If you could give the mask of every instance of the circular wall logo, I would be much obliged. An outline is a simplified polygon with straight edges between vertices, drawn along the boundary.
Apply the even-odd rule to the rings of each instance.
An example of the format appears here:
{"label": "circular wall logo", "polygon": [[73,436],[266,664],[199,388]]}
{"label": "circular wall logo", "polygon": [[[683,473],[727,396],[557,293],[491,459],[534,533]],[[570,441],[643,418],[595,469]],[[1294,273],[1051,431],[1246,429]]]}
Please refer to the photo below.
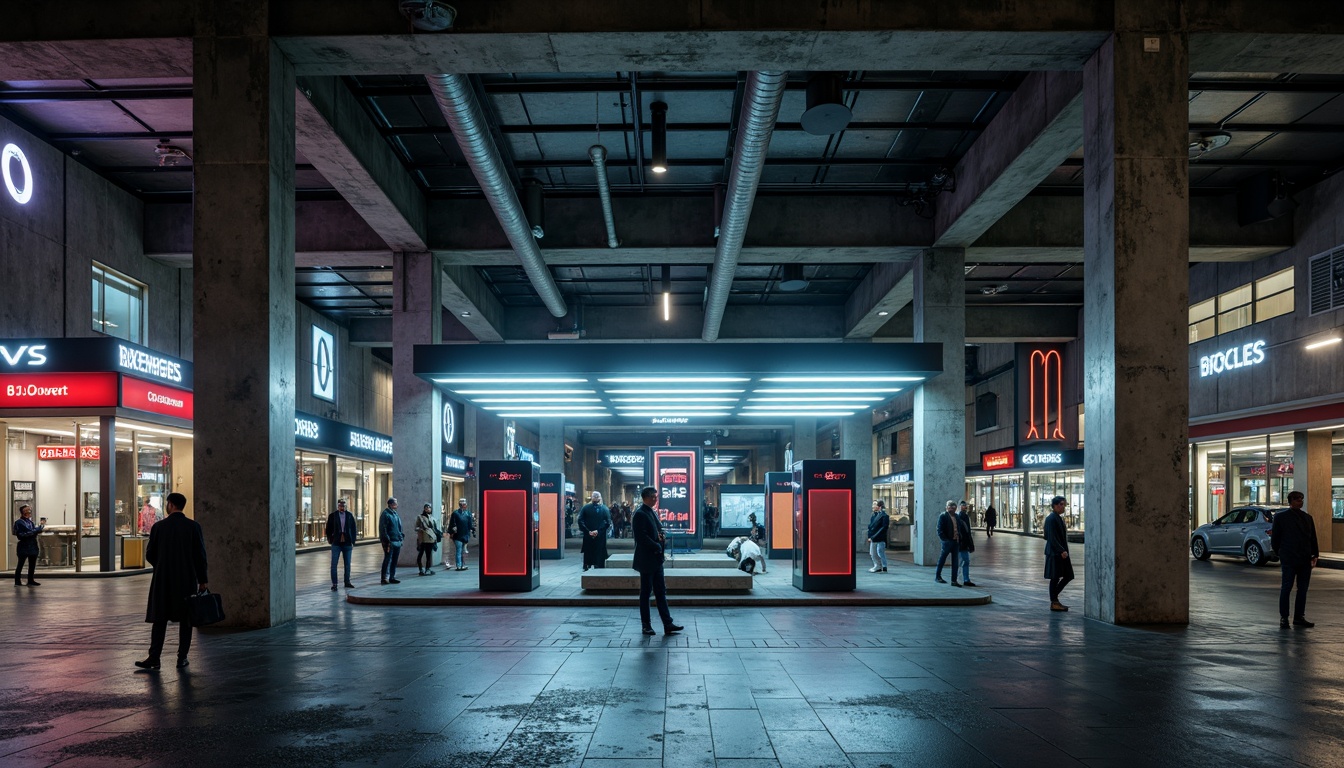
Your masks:
{"label": "circular wall logo", "polygon": [[[30,166],[24,153],[14,144],[8,143],[0,151],[0,172],[3,176],[4,183],[11,197],[20,205],[28,203],[32,196],[33,188],[33,180]],[[17,178],[14,170],[15,165],[22,174]]]}
{"label": "circular wall logo", "polygon": [[451,403],[445,403],[443,408],[442,423],[443,437],[445,444],[450,445],[454,443],[456,427],[455,420],[455,414]]}

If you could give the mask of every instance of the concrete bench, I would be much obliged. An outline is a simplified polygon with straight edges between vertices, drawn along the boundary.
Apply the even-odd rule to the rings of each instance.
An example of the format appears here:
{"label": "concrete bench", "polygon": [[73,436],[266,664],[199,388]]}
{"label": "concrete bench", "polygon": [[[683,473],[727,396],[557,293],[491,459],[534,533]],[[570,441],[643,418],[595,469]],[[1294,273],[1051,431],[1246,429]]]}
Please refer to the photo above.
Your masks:
{"label": "concrete bench", "polygon": [[[753,576],[734,569],[677,568],[665,570],[665,582],[669,592],[707,591],[747,591],[752,588]],[[638,571],[608,568],[591,570],[581,575],[581,587],[586,591],[638,591],[640,579]]]}
{"label": "concrete bench", "polygon": [[[738,565],[736,561],[720,553],[711,554],[707,553],[677,555],[673,561],[665,561],[665,569],[675,568],[680,569],[694,568],[703,569],[735,569]],[[633,562],[633,553],[611,555],[606,562],[607,569],[631,569]]]}

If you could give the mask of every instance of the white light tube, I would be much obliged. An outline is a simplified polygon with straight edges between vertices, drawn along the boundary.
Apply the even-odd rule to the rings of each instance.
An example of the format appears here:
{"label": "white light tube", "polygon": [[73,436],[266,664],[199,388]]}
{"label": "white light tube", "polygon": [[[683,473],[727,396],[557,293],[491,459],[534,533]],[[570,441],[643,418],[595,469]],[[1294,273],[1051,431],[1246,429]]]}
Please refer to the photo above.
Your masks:
{"label": "white light tube", "polygon": [[525,378],[510,377],[454,377],[450,378],[431,378],[434,382],[444,384],[515,384],[522,385],[542,383],[547,384],[572,383],[587,383],[587,378],[555,377]]}
{"label": "white light tube", "polygon": [[623,377],[599,378],[598,382],[609,383],[643,383],[666,384],[670,385],[685,383],[728,383],[749,381],[749,377],[703,376],[688,376],[684,377],[674,376],[663,376],[659,377]]}
{"label": "white light tube", "polygon": [[1335,337],[1305,345],[1305,349],[1310,350],[1332,345],[1337,344],[1341,342],[1341,337]]}
{"label": "white light tube", "polygon": [[760,381],[767,382],[798,383],[818,382],[827,383],[862,382],[914,382],[923,381],[925,377],[913,376],[887,375],[881,376],[856,376],[844,374],[837,374],[829,376],[794,376],[762,377]]}

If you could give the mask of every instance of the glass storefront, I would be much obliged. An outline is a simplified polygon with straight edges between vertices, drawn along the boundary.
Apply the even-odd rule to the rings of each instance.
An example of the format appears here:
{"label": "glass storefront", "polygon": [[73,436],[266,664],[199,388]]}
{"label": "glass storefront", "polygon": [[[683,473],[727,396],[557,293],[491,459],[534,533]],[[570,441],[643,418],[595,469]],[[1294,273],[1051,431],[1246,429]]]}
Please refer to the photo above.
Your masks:
{"label": "glass storefront", "polygon": [[360,540],[376,538],[378,517],[388,497],[392,495],[392,467],[388,464],[353,459],[306,451],[296,451],[296,517],[295,544],[299,547],[326,545],[325,530],[327,518],[335,508],[335,500],[346,500],[347,509],[355,515],[357,534]]}
{"label": "glass storefront", "polygon": [[1193,446],[1191,460],[1191,483],[1194,506],[1190,522],[1192,528],[1217,519],[1235,507],[1243,505],[1286,506],[1288,492],[1294,489],[1295,460],[1293,432],[1284,432],[1245,438],[1197,443]]}
{"label": "glass storefront", "polygon": [[1067,500],[1065,509],[1062,516],[1069,531],[1083,532],[1084,514],[1084,470],[1064,470],[1055,472],[1029,472],[1030,493],[1029,493],[1032,521],[1031,531],[1042,531],[1045,517],[1051,512],[1050,501],[1054,496],[1063,496]]}
{"label": "glass storefront", "polygon": [[1012,472],[1000,474],[968,477],[966,481],[966,499],[970,505],[973,526],[983,527],[985,510],[992,504],[998,513],[997,529],[1038,534],[1043,528],[1045,516],[1050,513],[1050,501],[1055,495],[1064,496],[1069,502],[1063,517],[1069,531],[1082,533],[1084,529],[1084,471],[1080,469],[1064,469],[1055,471]]}

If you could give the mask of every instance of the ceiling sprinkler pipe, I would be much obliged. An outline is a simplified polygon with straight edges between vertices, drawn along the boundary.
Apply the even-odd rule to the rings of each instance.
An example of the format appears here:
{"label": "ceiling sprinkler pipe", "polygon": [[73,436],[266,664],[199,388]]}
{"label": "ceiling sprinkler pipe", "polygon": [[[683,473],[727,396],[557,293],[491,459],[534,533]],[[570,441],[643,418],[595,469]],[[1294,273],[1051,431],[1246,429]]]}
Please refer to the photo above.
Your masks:
{"label": "ceiling sprinkler pipe", "polygon": [[467,77],[463,75],[443,74],[426,76],[430,88],[455,138],[533,286],[550,313],[557,318],[567,315],[566,303],[545,263],[515,189],[510,181],[498,149],[490,135],[487,123]]}
{"label": "ceiling sprinkler pipe", "polygon": [[607,151],[605,146],[598,144],[590,147],[588,153],[595,170],[597,186],[607,235],[607,242],[610,249],[618,248],[620,244],[616,234],[609,181],[606,166]]}

